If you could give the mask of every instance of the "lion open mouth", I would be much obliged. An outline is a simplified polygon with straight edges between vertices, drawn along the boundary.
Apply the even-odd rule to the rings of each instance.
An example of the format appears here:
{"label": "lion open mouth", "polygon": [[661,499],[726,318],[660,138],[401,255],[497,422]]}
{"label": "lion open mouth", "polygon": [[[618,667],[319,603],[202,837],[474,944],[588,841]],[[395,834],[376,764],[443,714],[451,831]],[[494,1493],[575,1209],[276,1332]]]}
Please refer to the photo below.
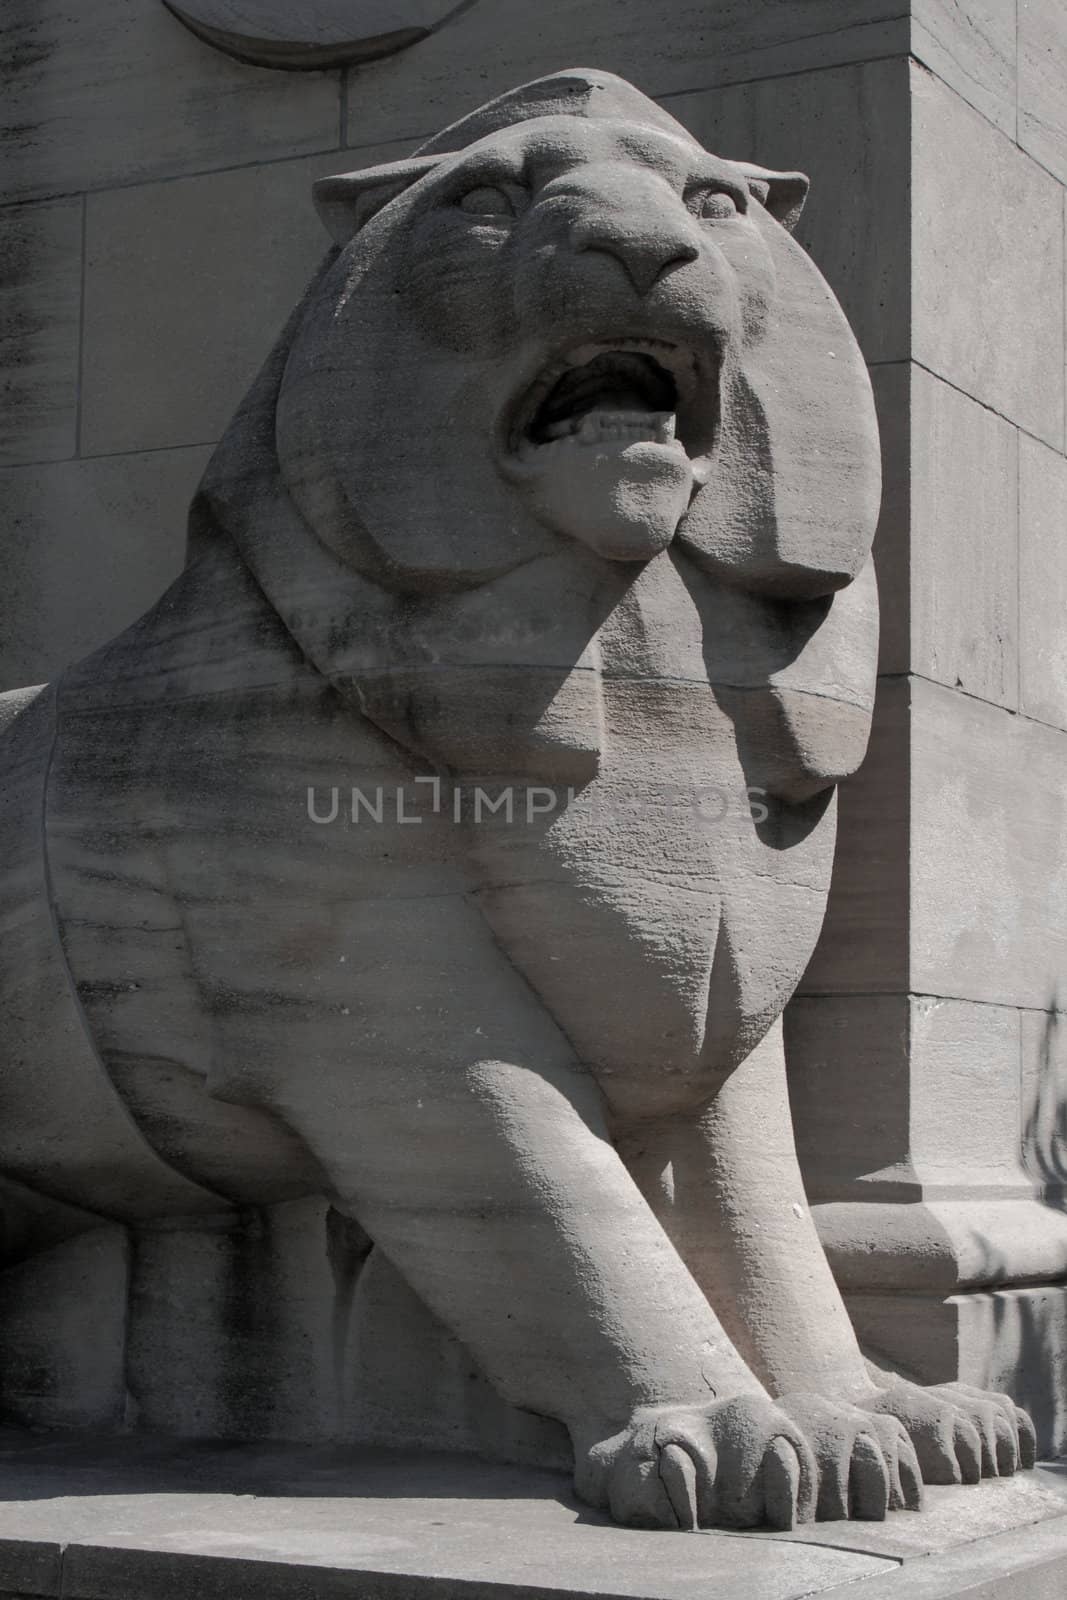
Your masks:
{"label": "lion open mouth", "polygon": [[601,556],[628,561],[649,559],[671,542],[696,490],[707,480],[714,448],[718,401],[718,365],[709,351],[700,356],[687,346],[658,339],[621,337],[575,345],[549,361],[501,420],[499,465],[506,478],[519,486],[538,516],[553,531],[578,539]]}
{"label": "lion open mouth", "polygon": [[686,452],[686,408],[697,387],[697,366],[692,354],[669,342],[633,339],[577,346],[544,369],[519,406],[512,432],[512,450],[526,460],[536,453],[581,447],[611,447],[644,441]]}

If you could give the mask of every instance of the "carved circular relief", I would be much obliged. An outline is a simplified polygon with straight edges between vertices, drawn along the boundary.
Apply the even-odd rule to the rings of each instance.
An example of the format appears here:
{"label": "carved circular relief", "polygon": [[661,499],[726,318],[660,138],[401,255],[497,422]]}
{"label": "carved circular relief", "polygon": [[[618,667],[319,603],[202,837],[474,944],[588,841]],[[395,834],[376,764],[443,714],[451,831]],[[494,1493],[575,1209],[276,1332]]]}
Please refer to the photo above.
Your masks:
{"label": "carved circular relief", "polygon": [[244,62],[281,69],[307,70],[372,60],[398,52],[426,37],[464,5],[464,0],[308,0],[297,8],[286,0],[163,0],[171,12],[202,40]]}

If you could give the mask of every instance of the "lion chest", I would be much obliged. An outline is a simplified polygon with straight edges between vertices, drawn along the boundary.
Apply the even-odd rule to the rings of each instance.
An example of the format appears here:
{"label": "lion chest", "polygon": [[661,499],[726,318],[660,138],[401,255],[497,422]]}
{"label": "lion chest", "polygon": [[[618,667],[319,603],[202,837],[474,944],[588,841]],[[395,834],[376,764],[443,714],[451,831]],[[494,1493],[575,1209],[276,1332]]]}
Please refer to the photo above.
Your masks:
{"label": "lion chest", "polygon": [[[282,1106],[293,1072],[347,1075],[375,1062],[418,1063],[445,1049],[495,1047],[499,1054],[527,1048],[516,1028],[532,998],[597,1074],[692,1074],[704,1051],[709,1007],[736,1008],[735,948],[750,976],[767,967],[766,920],[751,922],[768,870],[754,835],[733,726],[707,678],[684,660],[636,658],[609,638],[595,640],[595,659],[533,692],[541,711],[565,701],[548,762],[512,673],[496,695],[524,761],[513,766],[495,733],[490,770],[456,761],[448,783],[437,760],[400,748],[311,673],[267,690],[208,695],[191,710],[186,700],[69,719],[50,794],[53,865],[67,954],[100,1052],[139,1120],[169,1152],[204,1151],[203,1130],[221,1103],[233,1110],[218,1128],[218,1173],[245,1199],[269,1180],[272,1193],[313,1182],[292,1143],[251,1111]],[[475,815],[478,788],[496,803]],[[769,872],[797,871],[781,854]]]}

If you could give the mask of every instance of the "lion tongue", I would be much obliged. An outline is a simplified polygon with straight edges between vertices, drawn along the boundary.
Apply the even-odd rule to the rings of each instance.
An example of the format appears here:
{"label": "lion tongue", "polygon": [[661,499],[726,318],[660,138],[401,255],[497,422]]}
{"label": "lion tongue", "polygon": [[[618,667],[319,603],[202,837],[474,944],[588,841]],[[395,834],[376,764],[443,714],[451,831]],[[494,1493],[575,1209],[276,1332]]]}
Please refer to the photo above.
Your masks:
{"label": "lion tongue", "polygon": [[543,445],[538,454],[546,469],[532,474],[526,485],[540,519],[559,533],[576,538],[603,557],[619,560],[647,560],[668,546],[689,503],[693,487],[692,465],[682,446],[668,446],[643,438],[629,438],[623,451],[606,448],[587,450],[570,438]]}

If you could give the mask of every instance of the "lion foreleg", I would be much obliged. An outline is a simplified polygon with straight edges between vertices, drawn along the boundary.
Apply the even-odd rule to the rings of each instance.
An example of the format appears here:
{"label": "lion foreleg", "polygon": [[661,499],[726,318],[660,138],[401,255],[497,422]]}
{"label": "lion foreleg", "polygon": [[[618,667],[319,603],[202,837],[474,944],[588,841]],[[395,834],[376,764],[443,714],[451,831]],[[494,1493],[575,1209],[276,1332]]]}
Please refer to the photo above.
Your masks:
{"label": "lion foreleg", "polygon": [[918,1506],[921,1493],[919,1465],[910,1441],[896,1418],[874,1417],[863,1406],[874,1392],[851,1323],[811,1218],[796,1157],[779,1023],[759,1048],[727,1080],[709,1106],[622,1134],[618,1144],[633,1174],[739,1351],[783,1407],[800,1425],[815,1450],[819,1472],[819,1517],[882,1517],[891,1507]]}
{"label": "lion foreleg", "polygon": [[[845,1447],[876,1419],[892,1505],[918,1505],[920,1475],[930,1482],[951,1482],[1009,1473],[1034,1460],[1034,1431],[1029,1418],[1008,1396],[952,1384],[925,1388],[871,1369],[863,1358],[810,1215],[795,1150],[779,1023],[701,1113],[620,1141],[632,1171],[740,1351],[773,1394],[802,1421],[816,1446],[821,1472],[820,1515],[845,1514],[856,1457],[849,1466]],[[904,1443],[883,1425],[889,1420],[907,1435]],[[799,1407],[788,1397],[803,1394]]]}
{"label": "lion foreleg", "polygon": [[[490,939],[478,913],[449,896],[382,906],[366,915],[376,937],[362,950],[348,1017],[332,1018],[330,1027],[351,1027],[351,1051],[317,1050],[264,1086],[265,1102],[303,1137],[328,1176],[334,1201],[357,1219],[418,1295],[471,1352],[497,1390],[512,1404],[560,1420],[571,1432],[579,1492],[625,1522],[671,1526],[711,1520],[786,1525],[813,1508],[814,1466],[800,1429],[776,1409],[736,1350],[623,1164],[606,1131],[600,1092],[542,1006]],[[401,971],[408,1002],[405,1012],[392,1000]]]}
{"label": "lion foreleg", "polygon": [[424,1068],[416,1081],[395,1059],[352,1080],[348,1106],[334,1087],[328,1095],[291,1096],[286,1112],[326,1168],[338,1203],[354,1215],[424,1301],[469,1348],[495,1386],[511,1403],[560,1419],[575,1437],[602,1436],[624,1425],[636,1405],[703,1401],[761,1389],[736,1352],[604,1133],[596,1089],[586,1076],[563,1067],[539,1068],[489,1055]]}
{"label": "lion foreleg", "polygon": [[[585,1075],[557,1066],[538,1069],[488,1056],[451,1064],[435,1085],[423,1077],[413,1100],[402,1091],[395,1061],[364,1082],[357,1106],[332,1098],[328,1113],[294,1103],[288,1111],[332,1178],[339,1202],[350,1209],[420,1297],[470,1350],[501,1394],[513,1404],[560,1420],[571,1433],[578,1493],[625,1523],[671,1527],[711,1523],[791,1525],[814,1512],[816,1470],[803,1427],[776,1408],[734,1348],[605,1135],[595,1088]],[[337,1131],[359,1125],[358,1139]]]}
{"label": "lion foreleg", "polygon": [[840,1396],[863,1393],[872,1387],[852,1327],[810,1214],[795,1149],[779,1021],[758,1048],[730,1076],[709,1106],[625,1133],[618,1142],[627,1164],[696,1280],[718,1312],[729,1335],[772,1394],[804,1389]]}

